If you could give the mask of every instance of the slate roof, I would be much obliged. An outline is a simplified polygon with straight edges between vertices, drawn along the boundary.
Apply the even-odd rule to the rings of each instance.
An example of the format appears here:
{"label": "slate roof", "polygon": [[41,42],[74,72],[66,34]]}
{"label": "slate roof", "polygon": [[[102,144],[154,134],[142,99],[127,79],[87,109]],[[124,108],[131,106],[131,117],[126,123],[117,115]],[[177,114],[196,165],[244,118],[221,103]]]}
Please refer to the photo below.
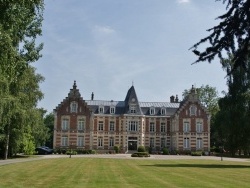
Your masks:
{"label": "slate roof", "polygon": [[[179,107],[180,103],[160,102],[139,102],[141,114],[146,115],[150,115],[150,108],[155,108],[155,115],[163,115],[161,114],[161,110],[162,108],[166,109],[166,116],[170,116],[174,114],[177,110]],[[126,106],[125,101],[114,101],[96,100],[84,100],[94,113],[98,113],[98,110],[99,106],[103,106],[104,108],[104,114],[110,114],[110,107],[115,107],[115,114],[123,114]]]}

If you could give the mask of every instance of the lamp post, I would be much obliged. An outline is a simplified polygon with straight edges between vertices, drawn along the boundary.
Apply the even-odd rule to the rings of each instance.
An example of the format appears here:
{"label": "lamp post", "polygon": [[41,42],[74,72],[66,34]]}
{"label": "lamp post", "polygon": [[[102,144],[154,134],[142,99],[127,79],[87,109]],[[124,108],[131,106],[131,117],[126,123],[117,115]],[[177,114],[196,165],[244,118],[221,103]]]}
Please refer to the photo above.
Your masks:
{"label": "lamp post", "polygon": [[222,144],[221,149],[221,161],[223,161],[223,156],[224,146]]}

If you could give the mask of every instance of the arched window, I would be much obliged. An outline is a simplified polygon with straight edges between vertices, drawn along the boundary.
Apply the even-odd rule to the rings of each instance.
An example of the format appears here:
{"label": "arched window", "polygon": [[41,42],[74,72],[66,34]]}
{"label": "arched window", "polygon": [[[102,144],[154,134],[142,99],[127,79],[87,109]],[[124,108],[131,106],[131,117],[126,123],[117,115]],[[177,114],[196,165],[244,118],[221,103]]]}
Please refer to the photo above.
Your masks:
{"label": "arched window", "polygon": [[197,109],[195,105],[192,105],[190,108],[190,115],[196,115],[196,113]]}

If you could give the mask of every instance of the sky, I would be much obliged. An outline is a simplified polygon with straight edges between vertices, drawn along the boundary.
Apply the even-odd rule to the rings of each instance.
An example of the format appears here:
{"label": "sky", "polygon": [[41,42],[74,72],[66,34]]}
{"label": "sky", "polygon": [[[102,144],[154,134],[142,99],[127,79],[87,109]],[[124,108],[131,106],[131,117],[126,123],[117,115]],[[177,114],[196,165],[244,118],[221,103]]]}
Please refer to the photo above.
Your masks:
{"label": "sky", "polygon": [[210,34],[206,30],[218,24],[216,17],[226,12],[225,6],[221,1],[209,0],[204,1],[198,0],[45,0],[45,6],[43,27],[43,34],[37,41],[45,43],[42,52],[42,57],[33,65],[37,68],[37,72],[45,77],[45,81],[40,84],[41,89],[45,97],[38,103],[38,107],[44,108],[48,112],[52,112],[68,94],[75,80],[78,88],[84,100],[90,100],[93,91],[95,100],[108,100],[121,101],[125,99],[128,89],[134,84],[139,102],[170,102],[170,95],[178,95],[181,101],[183,91],[193,86],[198,87],[206,84],[216,88],[219,94],[227,90],[226,83],[226,73],[222,70],[219,59],[215,59],[212,63],[204,62],[191,65],[197,58],[189,48],[200,40]]}

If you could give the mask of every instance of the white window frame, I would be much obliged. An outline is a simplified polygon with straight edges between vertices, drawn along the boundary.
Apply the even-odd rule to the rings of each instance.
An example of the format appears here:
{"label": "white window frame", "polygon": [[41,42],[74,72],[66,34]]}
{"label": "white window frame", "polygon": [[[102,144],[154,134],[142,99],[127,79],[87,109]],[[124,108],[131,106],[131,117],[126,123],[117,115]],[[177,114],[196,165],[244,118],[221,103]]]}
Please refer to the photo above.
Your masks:
{"label": "white window frame", "polygon": [[197,107],[195,105],[191,105],[189,109],[190,113],[190,116],[194,115],[195,117],[197,112]]}
{"label": "white window frame", "polygon": [[110,137],[109,140],[109,147],[114,147],[114,137]]}
{"label": "white window frame", "polygon": [[102,137],[98,137],[98,147],[103,147],[103,138]]}
{"label": "white window frame", "polygon": [[167,132],[166,123],[161,123],[160,131],[163,133],[164,131],[164,133]]}
{"label": "white window frame", "polygon": [[155,123],[154,122],[150,122],[149,132],[150,131],[151,132],[155,132]]}
{"label": "white window frame", "polygon": [[161,108],[161,115],[165,115],[166,113],[166,109],[165,108]]}
{"label": "white window frame", "polygon": [[202,149],[203,147],[203,142],[202,138],[197,138],[196,145],[196,149]]}
{"label": "white window frame", "polygon": [[186,121],[183,123],[183,132],[187,132],[185,133],[190,132],[190,123]]}
{"label": "white window frame", "polygon": [[150,147],[153,148],[155,147],[155,140],[152,136],[150,139]]}
{"label": "white window frame", "polygon": [[196,132],[198,133],[202,133],[203,131],[203,123],[201,122],[196,122]]}
{"label": "white window frame", "polygon": [[82,117],[81,119],[78,119],[78,129],[79,131],[83,131],[85,128],[85,121]]}
{"label": "white window frame", "polygon": [[104,131],[104,122],[103,121],[99,121],[98,124],[98,131]]}
{"label": "white window frame", "polygon": [[183,148],[185,149],[189,149],[190,147],[190,139],[188,138],[184,138],[183,143]]}
{"label": "white window frame", "polygon": [[61,126],[62,130],[69,130],[69,119],[68,118],[64,118],[63,117]]}
{"label": "white window frame", "polygon": [[78,106],[77,102],[73,101],[72,101],[70,105],[70,112],[72,113],[76,113],[77,111]]}
{"label": "white window frame", "polygon": [[98,111],[99,114],[103,114],[104,112],[104,106],[99,106]]}
{"label": "white window frame", "polygon": [[136,121],[129,121],[128,131],[134,132],[138,131],[138,122]]}
{"label": "white window frame", "polygon": [[135,114],[136,112],[136,107],[134,106],[130,106],[130,112],[131,114]]}
{"label": "white window frame", "polygon": [[61,146],[68,146],[68,136],[62,136],[61,139]]}
{"label": "white window frame", "polygon": [[110,121],[109,124],[109,131],[115,131],[115,122],[114,121]]}
{"label": "white window frame", "polygon": [[150,115],[155,115],[155,108],[151,107],[150,110]]}
{"label": "white window frame", "polygon": [[165,148],[166,146],[166,138],[161,138],[161,148]]}
{"label": "white window frame", "polygon": [[84,147],[84,136],[78,136],[77,139],[77,146],[80,147]]}
{"label": "white window frame", "polygon": [[110,107],[110,114],[115,114],[115,107]]}

